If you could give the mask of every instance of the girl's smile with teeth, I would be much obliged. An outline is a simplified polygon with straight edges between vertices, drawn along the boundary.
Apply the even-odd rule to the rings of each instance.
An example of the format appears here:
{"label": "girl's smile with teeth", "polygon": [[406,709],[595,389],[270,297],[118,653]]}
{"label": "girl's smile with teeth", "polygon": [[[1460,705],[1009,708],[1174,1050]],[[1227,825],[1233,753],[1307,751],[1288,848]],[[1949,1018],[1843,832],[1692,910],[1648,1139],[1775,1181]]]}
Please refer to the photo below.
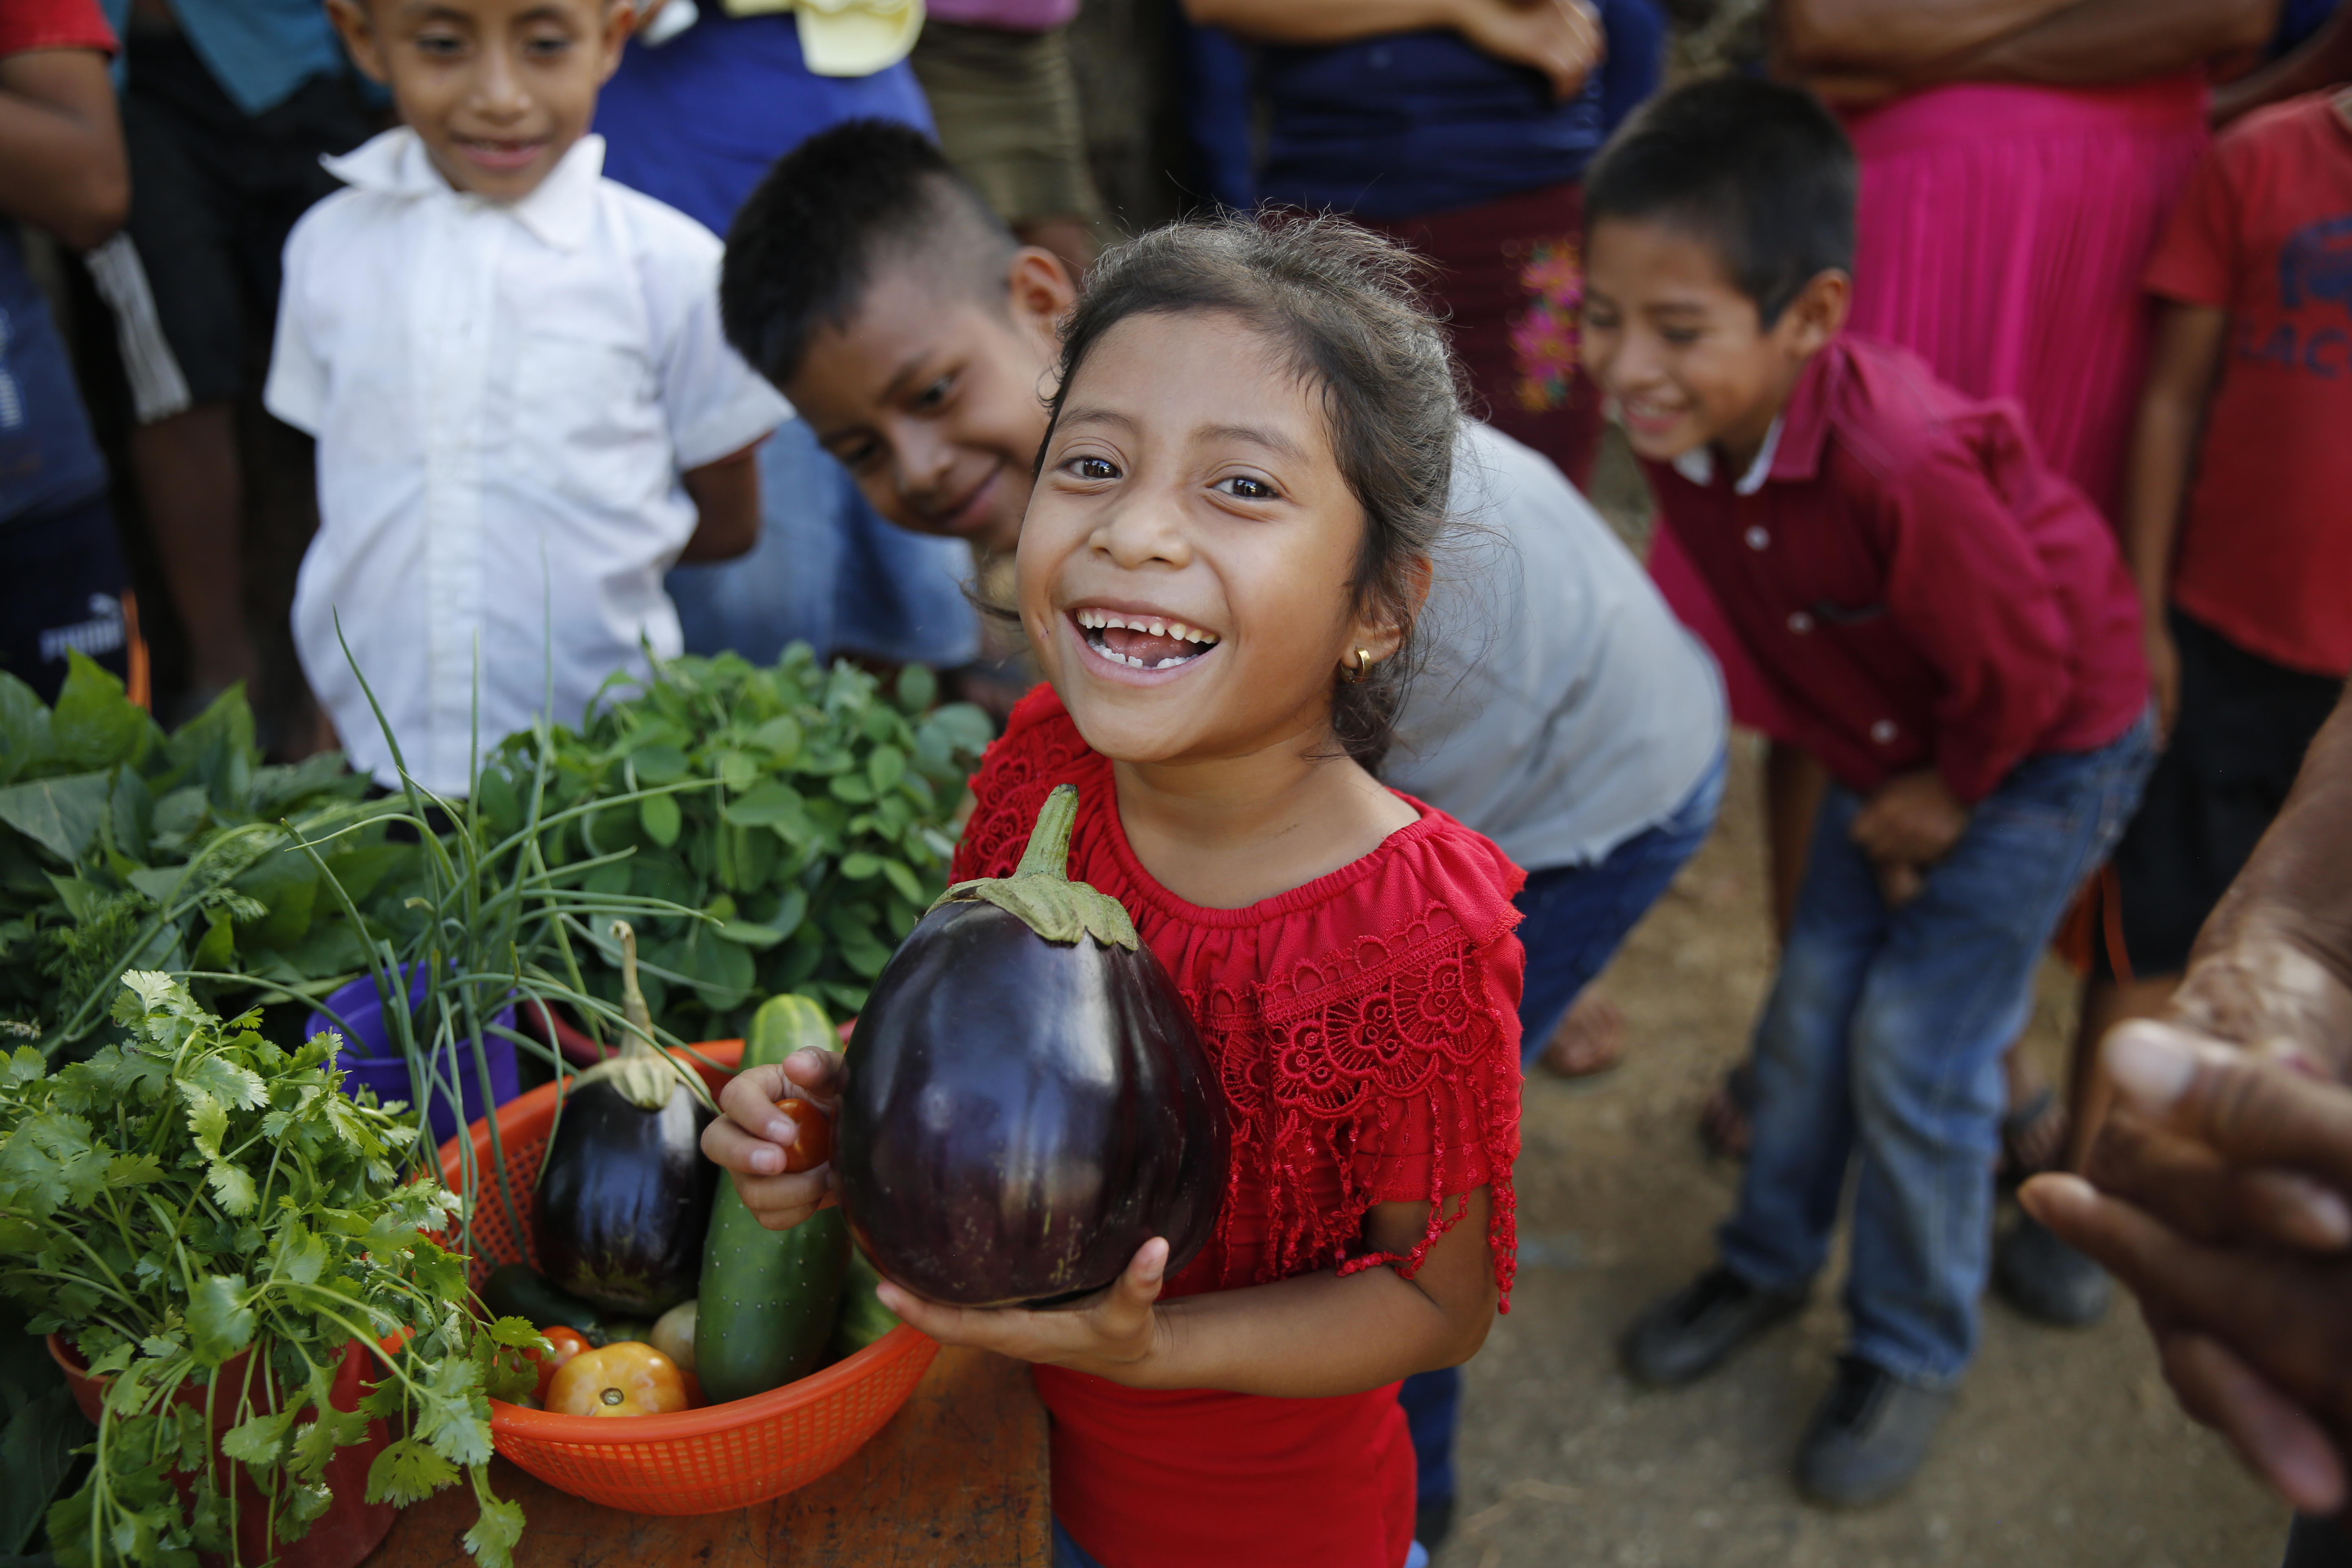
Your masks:
{"label": "girl's smile with teeth", "polygon": [[1246,755],[1319,769],[1328,756],[1341,667],[1363,645],[1376,662],[1398,646],[1397,628],[1361,600],[1353,586],[1367,537],[1367,516],[1335,454],[1323,398],[1294,367],[1290,344],[1232,313],[1145,312],[1111,326],[1065,384],[1024,521],[1016,558],[1017,592],[1031,647],[1089,746],[1125,768],[1178,768],[1162,784],[1197,776],[1188,770]]}
{"label": "girl's smile with teeth", "polygon": [[1221,640],[1218,634],[1160,616],[1084,607],[1069,613],[1088,649],[1110,662],[1134,668],[1159,670],[1181,667],[1200,657]]}

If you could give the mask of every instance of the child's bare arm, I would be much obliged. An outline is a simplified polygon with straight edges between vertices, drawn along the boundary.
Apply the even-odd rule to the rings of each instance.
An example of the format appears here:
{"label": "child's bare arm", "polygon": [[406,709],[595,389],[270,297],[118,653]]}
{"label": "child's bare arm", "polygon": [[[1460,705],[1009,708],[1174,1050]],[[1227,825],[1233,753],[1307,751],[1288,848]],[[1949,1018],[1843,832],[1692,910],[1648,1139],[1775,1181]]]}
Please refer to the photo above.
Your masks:
{"label": "child's bare arm", "polygon": [[2352,80],[2352,9],[2338,6],[2322,27],[2301,46],[2263,67],[2214,89],[2208,117],[2217,129],[2265,105]]}
{"label": "child's bare arm", "polygon": [[128,210],[129,179],[121,129],[104,56],[93,49],[59,48],[27,51],[0,58],[0,215],[23,220],[48,232],[70,247],[82,251],[102,244],[119,229]]}
{"label": "child's bare arm", "polygon": [[[940,1307],[885,1285],[882,1299],[900,1317],[943,1342],[971,1344],[1031,1362],[1066,1366],[1135,1387],[1212,1389],[1282,1397],[1320,1397],[1363,1392],[1418,1372],[1460,1363],[1478,1350],[1496,1314],[1496,1291],[1488,1241],[1489,1195],[1484,1187],[1471,1194],[1465,1214],[1430,1248],[1412,1280],[1380,1266],[1341,1279],[1329,1270],[1250,1289],[1219,1291],[1155,1306],[1166,1259],[1165,1242],[1147,1243],[1120,1280],[1082,1307],[1061,1311],[982,1310]],[[1375,1205],[1362,1233],[1370,1248],[1403,1254],[1419,1243],[1427,1225],[1428,1205],[1396,1203]]]}
{"label": "child's bare arm", "polygon": [[1900,76],[1939,60],[1976,49],[2032,26],[2067,8],[2075,0],[1783,0],[1775,9],[1779,52],[1787,67],[1800,73],[1836,70]]}
{"label": "child's bare arm", "polygon": [[1912,77],[1916,84],[1954,80],[2005,80],[2063,86],[2116,83],[2170,74],[2207,62],[2260,49],[2276,24],[2276,0],[2079,0],[2032,27],[2001,38],[1981,49],[1935,63]]}
{"label": "child's bare arm", "polygon": [[1563,98],[1577,92],[1605,54],[1605,37],[1596,12],[1586,0],[1183,0],[1186,16],[1194,25],[1219,26],[1255,40],[1292,44],[1331,44],[1393,33],[1441,28],[1454,30],[1488,56],[1533,68],[1551,79],[1555,93]]}
{"label": "child's bare arm", "polygon": [[698,509],[698,526],[678,558],[680,563],[728,560],[748,553],[757,543],[761,527],[758,468],[754,459],[758,442],[729,456],[684,472],[682,483]]}
{"label": "child's bare arm", "polygon": [[2162,75],[2260,47],[2275,20],[2275,0],[1785,0],[1780,9],[1779,65],[1832,100],[1869,102],[1938,83],[1983,79],[2079,86],[2119,82]]}
{"label": "child's bare arm", "polygon": [[2220,367],[2227,330],[2226,310],[2167,301],[2162,308],[2148,376],[2141,397],[2127,460],[2123,545],[2141,604],[2143,635],[2161,731],[2168,733],[2177,712],[2179,691],[2178,656],[2165,618],[2178,531],[2210,396]]}

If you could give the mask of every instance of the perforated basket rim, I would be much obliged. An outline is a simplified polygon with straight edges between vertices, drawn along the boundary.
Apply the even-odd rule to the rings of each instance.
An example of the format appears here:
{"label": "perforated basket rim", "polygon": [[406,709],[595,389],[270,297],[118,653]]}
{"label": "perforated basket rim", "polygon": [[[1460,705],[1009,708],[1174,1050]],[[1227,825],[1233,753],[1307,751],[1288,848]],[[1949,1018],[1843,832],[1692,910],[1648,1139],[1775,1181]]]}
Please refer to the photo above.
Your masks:
{"label": "perforated basket rim", "polygon": [[[877,1341],[831,1366],[762,1394],[691,1410],[617,1420],[539,1411],[491,1399],[492,1432],[541,1443],[612,1447],[667,1444],[751,1427],[803,1407],[830,1403],[891,1363],[920,1352],[926,1336],[903,1322]],[[497,1121],[502,1142],[542,1135],[554,1118],[562,1080],[530,1090],[498,1109]],[[695,1068],[715,1091],[729,1079],[744,1046],[740,1038],[697,1043],[691,1048],[719,1066],[717,1069],[673,1051]],[[459,1192],[463,1163],[458,1137],[451,1137],[439,1149],[443,1182]],[[489,1119],[475,1121],[462,1136],[471,1140],[478,1170],[488,1170],[491,1158]]]}

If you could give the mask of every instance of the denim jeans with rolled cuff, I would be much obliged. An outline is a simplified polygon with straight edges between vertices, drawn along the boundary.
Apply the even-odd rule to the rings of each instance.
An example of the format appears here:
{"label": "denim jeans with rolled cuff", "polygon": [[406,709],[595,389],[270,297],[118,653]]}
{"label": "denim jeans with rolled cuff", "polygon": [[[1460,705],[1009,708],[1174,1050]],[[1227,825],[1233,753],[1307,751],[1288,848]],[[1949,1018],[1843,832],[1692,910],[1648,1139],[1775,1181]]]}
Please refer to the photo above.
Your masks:
{"label": "denim jeans with rolled cuff", "polygon": [[947,668],[971,662],[982,652],[978,619],[961,585],[972,568],[969,548],[962,542],[917,535],[884,521],[864,499],[852,477],[815,440],[804,421],[793,418],[779,427],[758,453],[762,531],[751,552],[734,560],[674,566],[664,584],[678,612],[686,651],[703,657],[733,651],[758,664],[772,663],[790,641],[808,641],[822,661],[842,653]]}
{"label": "denim jeans with rolled cuff", "polygon": [[1864,799],[1834,784],[1821,808],[1790,938],[1755,1038],[1753,1140],[1737,1210],[1718,1234],[1724,1262],[1751,1285],[1787,1293],[1803,1290],[1827,1260],[1850,1171],[1853,1177],[1852,1265],[1844,1294],[1855,1355],[1918,1386],[1948,1387],[1965,1371],[1978,1343],[1978,1305],[1988,1273],[2004,1052],[2028,1021],[2038,963],[2071,897],[2110,851],[2131,815],[2154,757],[2153,722],[2145,716],[2119,739],[2095,751],[2029,756],[1973,811],[1964,835],[1910,903],[1895,910],[1883,900],[1871,861],[1849,835]]}

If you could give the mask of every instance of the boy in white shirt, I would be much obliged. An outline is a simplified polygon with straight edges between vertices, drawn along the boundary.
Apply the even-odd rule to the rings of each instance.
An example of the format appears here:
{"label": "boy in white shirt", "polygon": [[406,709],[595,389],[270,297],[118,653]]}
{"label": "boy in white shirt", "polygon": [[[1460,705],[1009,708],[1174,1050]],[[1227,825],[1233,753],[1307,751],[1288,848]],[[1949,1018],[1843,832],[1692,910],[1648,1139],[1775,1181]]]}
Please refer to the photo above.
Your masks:
{"label": "boy in white shirt", "polygon": [[756,447],[792,411],[723,342],[715,295],[721,244],[691,218],[602,177],[603,139],[587,134],[598,89],[615,67],[634,17],[625,0],[331,0],[329,8],[361,68],[390,87],[404,124],[327,165],[351,186],[311,209],[290,237],[267,406],[317,438],[320,526],[300,568],[294,609],[296,642],[308,677],[357,766],[394,784],[393,758],[351,664],[366,676],[413,775],[443,797],[467,793],[476,731],[484,749],[540,713],[552,658],[555,721],[576,723],[609,674],[680,652],[679,623],[660,583],[672,563],[741,554],[759,534]]}

